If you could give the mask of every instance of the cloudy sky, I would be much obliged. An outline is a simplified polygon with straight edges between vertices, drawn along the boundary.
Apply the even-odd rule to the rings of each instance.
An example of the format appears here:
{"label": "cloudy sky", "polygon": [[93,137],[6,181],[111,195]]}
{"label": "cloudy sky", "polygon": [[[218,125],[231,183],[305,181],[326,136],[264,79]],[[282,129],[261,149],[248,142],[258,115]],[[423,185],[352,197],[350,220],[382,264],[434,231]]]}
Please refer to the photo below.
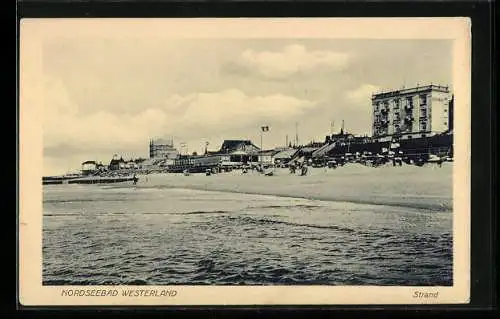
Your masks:
{"label": "cloudy sky", "polygon": [[120,37],[73,37],[45,40],[43,50],[44,102],[43,140],[44,144],[44,175],[57,174],[79,169],[82,161],[89,160],[108,162],[115,153],[127,157],[148,157],[148,139],[155,137],[173,137],[177,148],[181,142],[187,143],[187,152],[202,152],[206,141],[210,142],[209,149],[218,149],[224,139],[250,139],[260,145],[260,125],[268,125],[271,129],[264,136],[264,148],[285,145],[286,134],[291,141],[295,135],[295,123],[298,123],[299,142],[320,141],[330,132],[330,123],[334,120],[334,130],[338,132],[343,119],[347,131],[357,134],[371,134],[371,110],[370,95],[378,91],[431,83],[452,86],[452,42],[445,40],[379,40],[281,39],[171,39]]}

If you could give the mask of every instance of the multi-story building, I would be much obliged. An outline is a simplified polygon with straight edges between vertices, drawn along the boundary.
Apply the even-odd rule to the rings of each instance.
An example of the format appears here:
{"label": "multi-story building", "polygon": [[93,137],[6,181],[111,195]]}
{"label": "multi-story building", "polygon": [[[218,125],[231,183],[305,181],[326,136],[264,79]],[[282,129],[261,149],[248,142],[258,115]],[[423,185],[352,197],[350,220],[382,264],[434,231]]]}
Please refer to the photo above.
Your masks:
{"label": "multi-story building", "polygon": [[396,136],[405,139],[424,137],[430,136],[448,131],[454,124],[449,122],[451,118],[449,112],[454,111],[449,107],[453,108],[452,97],[448,87],[432,85],[419,87],[380,93],[372,95],[373,117],[373,137],[379,141],[389,140]]}
{"label": "multi-story building", "polygon": [[150,140],[149,148],[150,154],[150,158],[159,158],[174,159],[178,157],[179,153],[174,147],[173,144],[173,140],[157,139],[153,140]]}

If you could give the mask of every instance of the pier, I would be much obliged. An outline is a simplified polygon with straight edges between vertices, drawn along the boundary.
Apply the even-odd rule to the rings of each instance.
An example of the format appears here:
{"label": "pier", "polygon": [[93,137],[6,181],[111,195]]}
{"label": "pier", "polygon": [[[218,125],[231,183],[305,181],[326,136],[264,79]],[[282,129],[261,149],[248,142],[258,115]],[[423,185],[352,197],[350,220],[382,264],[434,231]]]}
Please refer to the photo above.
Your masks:
{"label": "pier", "polygon": [[104,177],[100,176],[93,176],[89,177],[79,177],[75,178],[55,177],[43,177],[43,185],[66,184],[103,184],[114,183],[129,182],[133,182],[138,178],[133,176],[108,176]]}

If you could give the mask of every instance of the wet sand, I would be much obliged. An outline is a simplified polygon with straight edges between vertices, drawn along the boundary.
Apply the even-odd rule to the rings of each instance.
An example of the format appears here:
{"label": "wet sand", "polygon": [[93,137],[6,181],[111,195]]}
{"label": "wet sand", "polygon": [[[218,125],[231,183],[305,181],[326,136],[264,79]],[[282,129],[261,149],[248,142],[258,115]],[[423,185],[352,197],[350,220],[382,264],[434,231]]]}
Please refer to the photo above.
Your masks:
{"label": "wet sand", "polygon": [[204,174],[194,174],[187,176],[180,174],[156,174],[141,176],[139,182],[135,187],[174,188],[179,188],[253,194],[272,195],[276,196],[333,201],[341,201],[357,203],[398,206],[438,210],[451,210],[453,183],[452,179],[453,163],[444,163],[442,167],[435,165],[428,165],[421,167],[406,165],[401,167],[385,166],[376,168],[368,167],[358,164],[350,164],[336,169],[318,168],[310,168],[307,176],[291,175],[287,169],[275,169],[275,176],[267,176],[251,171],[243,175],[240,170],[208,176]]}

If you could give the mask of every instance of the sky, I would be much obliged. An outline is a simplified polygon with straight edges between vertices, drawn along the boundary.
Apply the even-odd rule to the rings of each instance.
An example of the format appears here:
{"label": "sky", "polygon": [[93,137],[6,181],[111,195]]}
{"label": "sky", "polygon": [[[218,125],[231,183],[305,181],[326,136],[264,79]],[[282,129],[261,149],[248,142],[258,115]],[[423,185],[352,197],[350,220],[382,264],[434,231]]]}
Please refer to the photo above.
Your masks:
{"label": "sky", "polygon": [[285,145],[287,134],[289,142],[294,140],[297,126],[300,144],[324,140],[331,130],[338,133],[343,119],[347,131],[354,134],[371,135],[371,94],[387,90],[430,84],[449,85],[452,89],[452,40],[310,39],[182,39],[124,36],[114,37],[81,36],[50,38],[43,42],[43,78],[44,108],[43,129],[44,175],[60,174],[80,169],[82,162],[93,159],[107,164],[114,154],[122,155],[125,159],[139,157],[148,158],[149,138],[173,138],[177,148],[181,142],[188,145],[182,152],[203,152],[207,141],[209,150],[218,150],[224,139],[250,139],[260,148],[261,125],[269,126],[269,131],[263,134],[263,149]]}

